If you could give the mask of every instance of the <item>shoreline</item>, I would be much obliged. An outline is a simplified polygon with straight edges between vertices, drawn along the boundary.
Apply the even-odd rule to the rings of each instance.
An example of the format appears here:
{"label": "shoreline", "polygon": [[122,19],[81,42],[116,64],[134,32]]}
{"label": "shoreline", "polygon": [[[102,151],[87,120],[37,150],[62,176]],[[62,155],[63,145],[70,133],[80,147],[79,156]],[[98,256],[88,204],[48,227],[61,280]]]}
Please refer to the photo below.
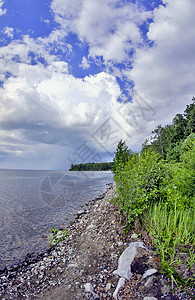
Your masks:
{"label": "shoreline", "polygon": [[[47,253],[42,254],[37,260],[27,262],[16,270],[8,270],[3,274],[0,275],[0,295],[1,299],[54,299],[58,300],[75,299],[114,299],[113,295],[118,283],[119,277],[112,272],[117,269],[119,257],[128,246],[131,243],[141,239],[130,234],[124,236],[119,225],[119,216],[116,208],[107,201],[115,194],[114,183],[111,183],[104,194],[94,200],[89,201],[86,207],[85,211],[78,212],[77,217],[74,221],[70,222],[68,229],[69,234],[66,239],[50,249]],[[168,300],[187,299],[192,299],[182,293],[182,297],[180,292],[177,297],[171,289],[171,282],[167,279],[159,271],[159,259],[150,252],[139,251],[139,256],[135,259],[133,275],[130,281],[126,280],[125,285],[118,293],[118,299],[143,299],[147,297],[155,297],[152,299],[164,299]],[[143,257],[147,258],[150,262],[149,266],[155,266],[158,272],[154,274],[150,283],[145,287],[146,280],[142,280],[141,270],[141,266],[145,266],[147,262],[143,260]],[[145,233],[140,231],[142,236],[141,240],[150,251],[152,248]]]}
{"label": "shoreline", "polygon": [[[113,182],[106,184],[107,186],[106,191],[93,199],[89,200],[80,211],[77,212],[74,219],[70,220],[69,224],[66,229],[68,229],[69,235],[65,240],[56,245],[55,245],[39,254],[32,253],[26,256],[25,259],[18,263],[17,265],[5,267],[3,270],[0,270],[0,297],[5,297],[5,299],[15,299],[15,288],[10,290],[10,282],[12,287],[16,284],[13,284],[18,276],[27,272],[31,269],[33,271],[34,266],[38,265],[42,262],[46,260],[47,257],[51,257],[54,253],[55,258],[55,251],[59,248],[59,244],[60,245],[66,244],[69,240],[72,241],[71,233],[75,226],[79,225],[81,219],[87,215],[91,209],[93,207],[104,198],[108,199],[108,195],[110,190],[112,190]],[[7,287],[9,291],[7,295]],[[30,295],[34,298],[31,299],[35,299],[33,295]],[[35,293],[36,287],[34,291]]]}
{"label": "shoreline", "polygon": [[[47,237],[46,237],[48,245],[42,251],[27,253],[25,257],[24,258],[19,260],[14,263],[11,263],[6,265],[0,266],[0,277],[7,274],[9,272],[14,272],[20,269],[28,264],[33,263],[41,259],[46,255],[49,254],[56,245],[52,246],[51,248],[49,245],[49,233]],[[110,188],[113,184],[113,182],[111,182],[106,184],[106,190],[95,197],[89,200],[84,204],[81,205],[78,211],[74,213],[73,217],[69,220],[67,225],[66,226],[67,228],[72,224],[78,219],[78,216],[86,213],[87,207],[88,205],[92,205],[97,201],[104,198],[105,195]],[[58,226],[60,227],[55,229],[60,230],[65,230],[66,228],[62,228],[62,226]]]}
{"label": "shoreline", "polygon": [[[32,209],[26,209],[26,206],[22,206],[18,211],[16,209],[12,210],[3,224],[2,231],[5,237],[2,241],[2,247],[0,263],[0,275],[9,271],[15,271],[26,263],[40,259],[44,254],[50,251],[49,240],[50,232],[54,227],[61,230],[69,226],[69,224],[75,220],[78,212],[86,209],[86,203],[95,201],[100,198],[105,194],[109,185],[113,183],[110,177],[101,187],[95,188],[89,196],[85,192],[76,195],[76,200],[69,211],[68,205],[70,201],[65,199],[65,209],[61,214],[61,218],[54,218],[57,217],[46,210],[46,215],[44,210],[48,207],[51,211],[53,209],[51,205],[43,201],[43,203],[41,207],[43,218],[48,214],[50,218],[42,222],[41,215],[37,210],[37,206],[33,204]],[[12,220],[7,226],[7,219]],[[20,226],[21,221],[21,231],[17,230]],[[9,229],[9,235],[7,239],[7,232]],[[38,212],[38,215],[36,219],[36,212]],[[39,191],[39,196],[42,197],[40,193]],[[16,224],[16,227],[11,224]],[[22,215],[24,212],[24,219]],[[14,243],[16,239],[17,243]],[[29,172],[30,170],[25,170]],[[28,219],[30,219],[29,224]],[[60,211],[58,211],[59,215]]]}

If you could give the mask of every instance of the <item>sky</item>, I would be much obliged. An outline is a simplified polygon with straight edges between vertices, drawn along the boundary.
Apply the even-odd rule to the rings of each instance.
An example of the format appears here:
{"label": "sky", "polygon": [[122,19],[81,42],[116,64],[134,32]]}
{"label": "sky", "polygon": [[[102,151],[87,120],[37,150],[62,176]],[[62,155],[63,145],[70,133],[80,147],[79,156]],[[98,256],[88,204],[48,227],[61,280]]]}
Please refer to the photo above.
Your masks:
{"label": "sky", "polygon": [[0,168],[19,169],[33,169],[64,170],[69,168],[71,164],[90,162],[112,161],[113,154],[120,139],[124,140],[131,150],[139,151],[144,140],[149,137],[156,126],[169,124],[177,113],[182,113],[194,96],[195,70],[195,0],[189,0],[41,0],[0,0]]}

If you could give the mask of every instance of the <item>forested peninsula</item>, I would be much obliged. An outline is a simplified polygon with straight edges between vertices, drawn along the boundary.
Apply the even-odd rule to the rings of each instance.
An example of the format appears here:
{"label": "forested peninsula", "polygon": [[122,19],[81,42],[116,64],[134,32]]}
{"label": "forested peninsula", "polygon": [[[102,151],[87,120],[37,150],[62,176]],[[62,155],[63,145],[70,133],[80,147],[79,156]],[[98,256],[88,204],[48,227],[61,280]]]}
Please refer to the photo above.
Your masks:
{"label": "forested peninsula", "polygon": [[91,162],[93,163],[86,163],[76,164],[72,164],[70,169],[68,170],[71,171],[105,171],[112,170],[110,169],[114,166],[114,162],[105,162],[97,163]]}

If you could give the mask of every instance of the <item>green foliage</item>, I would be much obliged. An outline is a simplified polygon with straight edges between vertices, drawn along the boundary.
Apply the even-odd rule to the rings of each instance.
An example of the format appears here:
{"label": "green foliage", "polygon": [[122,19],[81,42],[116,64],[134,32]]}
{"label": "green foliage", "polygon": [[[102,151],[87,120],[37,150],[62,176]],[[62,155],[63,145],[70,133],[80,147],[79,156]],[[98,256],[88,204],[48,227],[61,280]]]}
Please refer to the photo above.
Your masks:
{"label": "green foliage", "polygon": [[162,269],[174,280],[179,278],[175,270],[178,263],[177,255],[177,251],[179,247],[183,246],[187,248],[188,262],[188,266],[191,267],[194,261],[194,254],[191,250],[195,243],[194,236],[194,231],[195,178],[195,119],[195,102],[186,107],[184,115],[179,114],[175,117],[172,124],[164,127],[158,126],[153,132],[155,135],[149,140],[145,140],[140,154],[137,153],[133,154],[121,140],[117,147],[116,152],[114,169],[117,195],[112,203],[117,205],[124,224],[125,229],[129,230],[130,226],[135,222],[137,218],[144,224],[150,235],[156,248],[161,255],[162,265]]}
{"label": "green foliage", "polygon": [[194,205],[195,197],[195,134],[192,134],[189,136],[181,143],[177,147],[179,162],[172,161],[166,164],[166,175],[163,181],[163,188],[167,195],[166,203],[170,206],[174,206],[175,204],[182,209],[185,207],[191,207]]}
{"label": "green foliage", "polygon": [[115,173],[117,169],[119,169],[120,167],[121,171],[124,167],[129,158],[133,156],[133,152],[129,149],[128,148],[125,142],[125,141],[120,140],[117,146],[114,159],[113,158],[114,165],[112,167],[112,171]]}
{"label": "green foliage", "polygon": [[50,246],[52,246],[59,243],[60,242],[64,240],[65,240],[68,235],[68,230],[58,230],[55,228],[54,228],[50,230],[51,233],[49,237]]}
{"label": "green foliage", "polygon": [[187,121],[187,124],[185,130],[185,137],[187,137],[191,133],[195,133],[195,99],[194,96],[192,100],[193,102],[193,103],[189,105],[187,105],[185,112],[184,110],[184,115]]}
{"label": "green foliage", "polygon": [[195,98],[192,99],[193,103],[187,105],[186,109],[183,114],[177,114],[174,118],[171,124],[164,126],[158,125],[157,128],[152,131],[153,135],[144,142],[143,145],[142,151],[149,148],[159,154],[165,159],[170,160],[178,160],[179,156],[177,146],[185,140],[191,133],[195,133]]}
{"label": "green foliage", "polygon": [[163,177],[164,170],[163,169],[163,161],[159,159],[159,155],[149,150],[144,152],[140,156],[137,152],[131,157],[128,160],[124,168],[122,170],[120,163],[118,164],[116,169],[114,178],[117,184],[117,189],[118,199],[117,204],[119,207],[120,212],[122,212],[126,225],[132,222],[137,217],[143,214],[144,211],[148,209],[151,205],[163,197],[160,188]]}
{"label": "green foliage", "polygon": [[[157,203],[148,211],[144,218],[145,226],[151,238],[156,249],[161,257],[161,264],[162,268],[167,274],[173,278],[177,278],[177,275],[175,271],[175,267],[177,264],[177,250],[181,245],[186,246],[191,245],[191,249],[195,243],[195,226],[194,215],[194,211],[186,208],[182,210],[179,209],[175,203],[174,209],[170,209],[162,203]],[[193,266],[194,256],[191,250],[188,252],[190,253],[189,257],[188,262],[189,267]]]}
{"label": "green foliage", "polygon": [[70,170],[69,168],[69,171],[104,171],[111,170],[111,169],[114,164],[114,162],[105,162],[97,163],[91,162],[93,163],[85,163],[77,164],[73,165],[72,163]]}
{"label": "green foliage", "polygon": [[126,226],[132,222],[146,210],[159,201],[169,208],[174,208],[176,204],[179,209],[187,207],[193,207],[195,196],[195,141],[194,134],[191,134],[187,139],[178,146],[179,162],[175,163],[174,161],[166,162],[157,154],[149,149],[144,151],[140,155],[136,153],[127,159],[126,165],[118,158],[115,171],[114,179],[117,185],[116,191],[118,196],[115,202],[118,206],[120,212],[123,216]]}

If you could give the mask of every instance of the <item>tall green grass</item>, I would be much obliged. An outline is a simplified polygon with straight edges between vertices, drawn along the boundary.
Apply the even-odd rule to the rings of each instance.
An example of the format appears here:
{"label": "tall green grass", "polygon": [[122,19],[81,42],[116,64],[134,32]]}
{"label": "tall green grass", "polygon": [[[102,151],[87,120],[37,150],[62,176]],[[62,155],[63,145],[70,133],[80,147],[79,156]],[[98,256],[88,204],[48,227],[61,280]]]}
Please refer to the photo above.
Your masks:
{"label": "tall green grass", "polygon": [[[177,206],[175,203],[175,208],[170,210],[166,205],[159,203],[153,206],[144,216],[144,223],[147,230],[152,240],[154,245],[161,257],[161,264],[163,269],[173,278],[175,273],[175,269],[174,266],[177,262],[177,251],[178,247],[189,246],[188,253],[195,243],[195,228],[194,211],[188,208],[182,210],[177,208]],[[191,250],[188,264],[192,266],[194,259],[194,255]]]}

